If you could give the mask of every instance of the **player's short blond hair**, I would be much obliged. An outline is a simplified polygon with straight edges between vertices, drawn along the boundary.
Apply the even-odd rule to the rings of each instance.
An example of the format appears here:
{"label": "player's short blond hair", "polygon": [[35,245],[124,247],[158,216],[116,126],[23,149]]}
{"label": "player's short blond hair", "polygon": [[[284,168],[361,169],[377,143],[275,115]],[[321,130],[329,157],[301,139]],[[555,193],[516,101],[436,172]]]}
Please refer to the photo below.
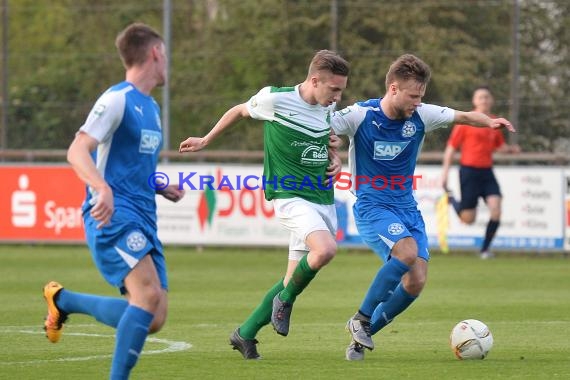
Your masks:
{"label": "player's short blond hair", "polygon": [[133,66],[143,64],[147,58],[149,48],[155,44],[163,43],[162,37],[154,29],[147,25],[140,23],[133,23],[120,32],[117,37],[115,43],[122,61],[125,67],[129,68]]}
{"label": "player's short blond hair", "polygon": [[327,71],[333,74],[348,77],[350,69],[349,63],[337,53],[333,51],[327,50],[320,50],[315,54],[310,63],[308,75],[310,76],[320,71]]}
{"label": "player's short blond hair", "polygon": [[396,81],[403,82],[412,79],[424,86],[429,83],[431,76],[431,71],[429,66],[421,59],[411,54],[404,54],[397,59],[391,64],[386,76],[386,90],[388,91],[390,84]]}

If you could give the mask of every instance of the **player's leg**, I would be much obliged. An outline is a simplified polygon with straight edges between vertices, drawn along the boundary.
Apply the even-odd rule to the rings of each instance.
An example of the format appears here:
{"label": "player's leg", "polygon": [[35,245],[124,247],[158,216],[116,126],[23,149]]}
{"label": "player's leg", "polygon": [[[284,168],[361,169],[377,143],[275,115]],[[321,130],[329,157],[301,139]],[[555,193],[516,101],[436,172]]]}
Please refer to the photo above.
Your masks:
{"label": "player's leg", "polygon": [[[406,225],[409,229],[417,245],[417,259],[410,269],[402,278],[402,280],[387,299],[379,304],[374,311],[371,320],[371,334],[373,335],[391,322],[394,318],[405,310],[417,299],[424,287],[427,280],[427,273],[429,257],[428,242],[427,236],[423,219],[420,212],[416,211],[406,219]],[[396,256],[400,254],[398,246],[394,246],[392,253],[392,257]]]}
{"label": "player's leg", "polygon": [[117,326],[116,341],[111,370],[111,379],[127,379],[132,369],[135,365],[140,355],[156,312],[161,312],[160,307],[166,305],[163,299],[166,293],[162,287],[155,265],[150,254],[146,254],[133,268],[124,279],[124,284],[129,296],[129,303]]}
{"label": "player's leg", "polygon": [[[259,304],[244,322],[234,331],[230,337],[230,345],[232,345],[234,350],[238,350],[245,359],[261,359],[256,346],[258,342],[255,338],[260,329],[270,323],[273,306],[273,301],[277,294],[284,289],[284,283],[290,278],[300,259],[307,252],[301,251],[290,250],[287,270],[285,278],[279,279],[268,291],[264,296]],[[297,240],[292,233],[290,241],[290,248],[293,248]]]}
{"label": "player's leg", "polygon": [[258,342],[255,338],[260,329],[270,323],[273,306],[273,301],[276,295],[284,289],[284,285],[288,282],[294,271],[300,259],[307,254],[305,243],[292,232],[290,236],[288,264],[285,277],[278,280],[268,291],[264,296],[259,304],[248,317],[230,336],[230,344],[234,350],[238,350],[245,359],[261,359],[256,346]]}
{"label": "player's leg", "polygon": [[302,257],[296,266],[283,290],[274,298],[273,305],[273,310],[271,320],[275,330],[280,335],[287,336],[289,331],[290,320],[293,304],[297,298],[310,283],[322,267],[332,260],[336,252],[336,243],[331,232],[327,231],[314,231],[309,234],[306,240],[306,243],[310,250],[308,254]]}
{"label": "player's leg", "polygon": [[[161,251],[154,249],[148,254],[151,256],[154,267],[157,274],[160,286],[160,296],[158,305],[154,313],[154,317],[149,328],[149,335],[160,331],[166,322],[168,311],[168,283],[166,263],[164,255]],[[126,288],[121,290],[123,290],[128,302],[132,304],[131,295]],[[158,241],[153,244],[156,246],[162,246]],[[156,240],[159,239],[155,236]]]}
{"label": "player's leg", "polygon": [[44,287],[44,296],[49,304],[53,305],[48,314],[46,321],[45,329],[51,342],[57,342],[61,334],[61,328],[54,328],[49,320],[66,320],[69,314],[79,313],[93,316],[96,320],[109,326],[116,328],[117,324],[128,304],[125,299],[73,292],[62,287],[61,284],[52,281]]}
{"label": "player's leg", "polygon": [[[368,322],[369,326],[367,333],[367,339],[360,339],[359,335],[353,333],[353,337],[360,343],[371,350],[375,347],[370,336],[377,332],[372,330],[375,315],[375,311],[382,305],[390,300],[396,294],[397,288],[405,276],[415,264],[417,260],[412,256],[417,254],[417,246],[415,240],[411,237],[405,237],[394,244],[391,251],[391,255],[387,262],[381,267],[371,284],[367,293],[354,319]],[[376,316],[383,316],[384,312],[382,307],[379,312],[376,312]],[[402,292],[398,290],[398,295]]]}
{"label": "player's leg", "polygon": [[288,335],[292,306],[296,299],[313,279],[321,268],[331,261],[335,254],[337,248],[335,238],[337,223],[334,205],[323,205],[315,204],[299,198],[295,198],[284,202],[275,202],[277,215],[283,225],[298,236],[302,238],[309,252],[300,259],[284,288],[274,299],[271,321],[277,333],[284,336]]}
{"label": "player's leg", "polygon": [[305,255],[298,261],[289,262],[288,272],[285,279],[285,289],[279,294],[279,298],[284,302],[293,303],[298,295],[305,289],[321,268],[331,261],[336,252],[336,243],[333,236],[329,230],[318,230],[310,233],[306,239],[306,244],[309,248],[309,253]]}
{"label": "player's leg", "polygon": [[388,324],[393,321],[395,317],[402,313],[405,310],[416,300],[424,286],[427,276],[427,271],[428,263],[423,259],[419,257],[411,268],[403,277],[401,281],[390,296],[387,301],[380,303],[375,310],[371,319],[371,335],[375,334],[382,329]]}
{"label": "player's leg", "polygon": [[260,303],[248,317],[230,336],[230,344],[234,350],[238,350],[245,359],[261,359],[256,346],[258,342],[256,336],[260,329],[270,322],[272,313],[273,301],[276,295],[284,288],[283,279],[279,279],[267,292],[262,299]]}
{"label": "player's leg", "polygon": [[370,324],[371,318],[377,306],[388,299],[404,275],[415,262],[418,252],[417,245],[410,232],[396,214],[389,210],[377,208],[362,212],[359,207],[355,207],[355,220],[360,235],[371,249],[381,257],[385,264],[380,268],[372,282],[357,313],[348,321],[347,328],[351,334],[354,341],[371,350],[375,347],[371,337]]}
{"label": "player's leg", "polygon": [[239,334],[243,339],[251,340],[255,338],[260,329],[270,322],[273,300],[278,293],[284,288],[283,282],[283,278],[281,278],[272,286],[264,296],[261,302],[251,314],[239,328]]}
{"label": "player's leg", "polygon": [[493,254],[488,250],[495,236],[500,224],[501,214],[501,207],[502,199],[499,185],[491,168],[489,170],[486,174],[486,179],[483,184],[484,198],[490,213],[490,219],[487,225],[483,242],[480,252],[481,258],[485,259],[493,257]]}
{"label": "player's leg", "polygon": [[[116,328],[123,313],[129,304],[125,299],[72,292],[63,288],[58,282],[50,282],[44,288],[44,294],[48,307],[48,313],[44,326],[48,339],[55,343],[60,339],[64,324],[69,314],[79,313],[93,316],[97,320],[109,326]],[[115,244],[120,245],[123,251],[129,251],[126,241],[131,234],[144,237],[141,231],[129,228],[128,234],[124,233],[125,226],[117,223],[106,235],[101,235],[95,226],[97,222],[88,216],[85,220],[85,227],[87,240],[94,262],[105,279],[113,286],[119,286],[125,276],[131,269],[129,265],[116,249]],[[152,246],[146,245],[142,250],[135,252],[129,252],[134,255],[133,260],[138,256],[142,257]]]}
{"label": "player's leg", "polygon": [[479,177],[476,169],[462,166],[460,170],[461,201],[456,202],[458,204],[452,204],[462,222],[466,224],[472,224],[476,218],[476,210],[478,199],[481,194],[481,188],[480,177]]}

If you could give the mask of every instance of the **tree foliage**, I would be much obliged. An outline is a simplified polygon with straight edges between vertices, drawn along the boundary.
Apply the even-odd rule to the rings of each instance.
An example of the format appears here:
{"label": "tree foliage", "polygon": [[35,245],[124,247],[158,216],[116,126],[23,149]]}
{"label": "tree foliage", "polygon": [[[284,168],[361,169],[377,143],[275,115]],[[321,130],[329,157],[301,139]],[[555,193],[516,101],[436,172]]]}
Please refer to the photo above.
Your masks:
{"label": "tree foliage", "polygon": [[[331,46],[331,0],[173,0],[171,72],[171,148],[189,135],[203,135],[228,108],[247,99],[266,85],[292,85],[303,81],[312,52]],[[8,0],[9,8],[9,103],[8,148],[66,148],[95,100],[110,85],[124,79],[124,72],[113,45],[116,34],[132,21],[143,21],[162,31],[162,3],[154,0],[93,1],[87,0],[54,0],[50,1]],[[383,96],[386,67],[400,54],[410,52],[422,57],[432,68],[432,80],[424,101],[469,110],[472,88],[483,83],[493,88],[497,102],[496,113],[508,117],[510,102],[513,2],[509,0],[466,1],[452,0],[410,0],[398,2],[382,2],[374,0],[338,0],[338,49],[352,64],[352,73],[341,107],[357,100]],[[570,2],[563,0],[521,0],[520,5],[520,71],[518,96],[520,101],[519,142],[525,150],[547,151],[569,149],[570,122],[568,94],[570,89]],[[262,130],[259,122],[244,121],[216,143],[217,149],[262,149]],[[426,149],[441,150],[449,131],[440,131],[426,141]],[[153,94],[160,101],[160,90]]]}

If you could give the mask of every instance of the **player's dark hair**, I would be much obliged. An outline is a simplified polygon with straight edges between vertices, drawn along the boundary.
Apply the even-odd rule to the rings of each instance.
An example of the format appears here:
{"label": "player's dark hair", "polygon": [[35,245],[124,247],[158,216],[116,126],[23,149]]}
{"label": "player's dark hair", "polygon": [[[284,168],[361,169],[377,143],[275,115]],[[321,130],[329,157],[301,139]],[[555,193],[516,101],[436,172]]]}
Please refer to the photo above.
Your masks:
{"label": "player's dark hair", "polygon": [[319,50],[314,56],[311,61],[309,68],[309,76],[319,71],[327,71],[333,74],[347,77],[349,75],[350,67],[349,63],[337,53],[333,51],[327,50]]}
{"label": "player's dark hair", "polygon": [[479,85],[474,88],[472,94],[476,94],[474,93],[480,90],[484,90],[488,92],[492,95],[493,95],[493,93],[490,88],[489,86],[485,85]]}
{"label": "player's dark hair", "polygon": [[116,39],[115,44],[125,67],[129,68],[133,66],[143,64],[147,57],[148,49],[154,44],[163,42],[162,37],[153,28],[141,23],[133,23],[120,32]]}
{"label": "player's dark hair", "polygon": [[387,74],[386,75],[386,90],[389,90],[389,85],[395,81],[406,81],[412,79],[424,86],[429,83],[431,76],[431,71],[428,65],[421,59],[411,54],[404,54],[397,59],[391,64]]}

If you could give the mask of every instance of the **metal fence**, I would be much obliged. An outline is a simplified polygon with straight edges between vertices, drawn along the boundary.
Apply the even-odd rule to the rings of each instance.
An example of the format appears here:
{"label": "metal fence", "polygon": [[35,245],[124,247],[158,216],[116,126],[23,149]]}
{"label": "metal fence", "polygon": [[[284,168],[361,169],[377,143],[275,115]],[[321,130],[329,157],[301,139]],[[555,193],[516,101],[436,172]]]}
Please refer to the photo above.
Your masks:
{"label": "metal fence", "polygon": [[[209,150],[197,152],[190,154],[181,154],[177,151],[171,150],[161,152],[162,162],[216,162],[257,163],[263,161],[263,151],[221,150]],[[570,155],[562,153],[551,153],[529,152],[528,153],[512,154],[495,154],[494,158],[495,164],[510,165],[570,165]],[[66,150],[61,149],[55,150],[36,150],[0,149],[0,163],[21,163],[66,162]],[[422,164],[440,164],[443,159],[443,152],[437,151],[426,151],[421,153],[418,162]],[[348,155],[344,151],[340,153],[341,158],[346,162]],[[454,157],[458,159],[459,153]]]}

